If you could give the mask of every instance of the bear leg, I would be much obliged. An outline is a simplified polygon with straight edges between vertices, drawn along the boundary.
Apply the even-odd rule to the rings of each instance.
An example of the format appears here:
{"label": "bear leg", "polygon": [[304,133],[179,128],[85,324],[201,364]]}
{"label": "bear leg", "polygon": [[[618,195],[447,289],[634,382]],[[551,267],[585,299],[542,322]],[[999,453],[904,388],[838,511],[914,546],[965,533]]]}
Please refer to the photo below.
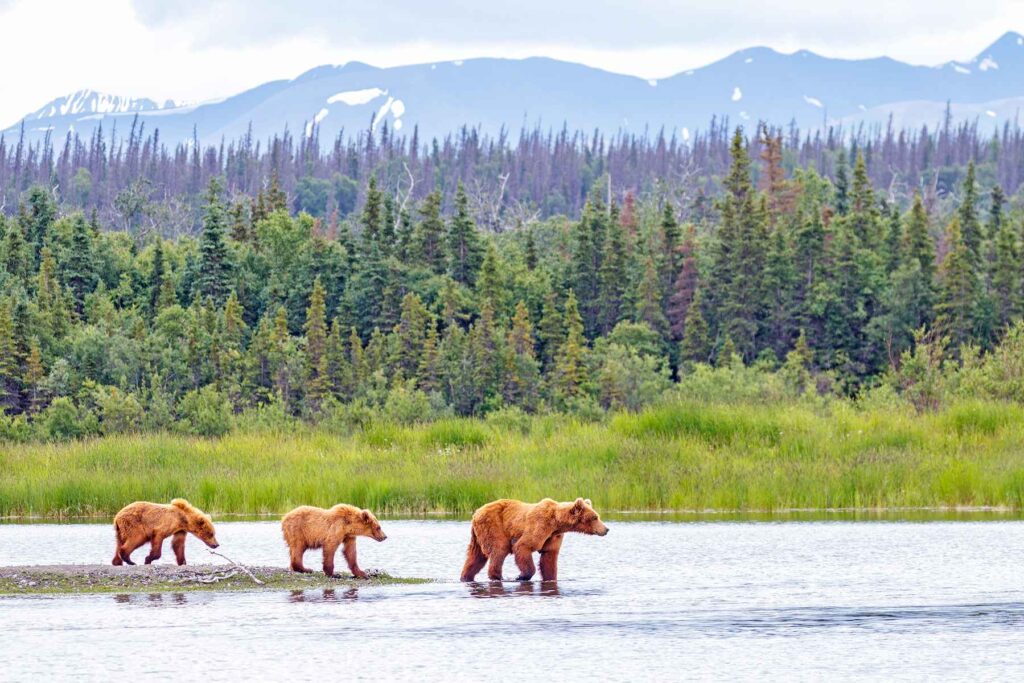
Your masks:
{"label": "bear leg", "polygon": [[466,582],[473,581],[479,572],[487,562],[487,557],[479,543],[476,537],[475,531],[471,529],[471,537],[467,552],[467,557],[460,578],[461,581]]}
{"label": "bear leg", "polygon": [[325,543],[323,546],[323,570],[325,575],[332,578],[336,577],[334,569],[334,560],[337,549],[337,545],[332,543]]}
{"label": "bear leg", "polygon": [[186,537],[186,532],[179,532],[174,534],[171,545],[175,555],[178,566],[186,565],[185,549]]}
{"label": "bear leg", "polygon": [[349,568],[355,578],[364,579],[368,578],[365,572],[359,568],[357,563],[356,542],[356,538],[349,538],[344,541],[343,553]]}
{"label": "bear leg", "polygon": [[136,533],[128,538],[121,544],[120,551],[120,556],[125,565],[135,565],[130,556],[137,548],[146,543],[149,539],[140,533]]}
{"label": "bear leg", "polygon": [[155,533],[151,540],[151,548],[150,552],[145,559],[145,564],[150,564],[161,557],[162,553],[162,545],[165,538]]}
{"label": "bear leg", "polygon": [[305,568],[303,564],[303,557],[305,549],[302,545],[290,545],[290,553],[291,569],[296,572],[303,573],[311,573],[312,570]]}
{"label": "bear leg", "polygon": [[488,571],[488,578],[493,581],[502,581],[502,568],[508,553],[505,549],[493,549],[489,558]]}
{"label": "bear leg", "polygon": [[558,557],[563,538],[562,534],[557,534],[548,539],[548,540],[541,549],[539,567],[542,581],[553,581],[557,579],[557,565]]}
{"label": "bear leg", "polygon": [[532,578],[536,571],[530,548],[524,544],[518,542],[515,552],[515,561],[520,573],[516,580],[520,581],[528,581]]}

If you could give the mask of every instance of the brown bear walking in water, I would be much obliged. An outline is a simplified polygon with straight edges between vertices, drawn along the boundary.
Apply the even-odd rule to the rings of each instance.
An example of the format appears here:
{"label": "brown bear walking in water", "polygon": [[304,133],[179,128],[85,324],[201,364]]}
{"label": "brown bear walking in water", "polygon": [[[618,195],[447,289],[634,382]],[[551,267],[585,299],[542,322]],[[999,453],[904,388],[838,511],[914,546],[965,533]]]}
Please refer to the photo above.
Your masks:
{"label": "brown bear walking in water", "polygon": [[381,542],[387,538],[378,521],[371,512],[346,504],[338,504],[328,510],[310,506],[301,506],[287,513],[282,520],[282,531],[290,552],[291,570],[298,572],[312,572],[303,566],[303,554],[308,549],[323,548],[323,571],[327,576],[334,577],[334,557],[339,546],[343,546],[343,554],[352,573],[356,578],[367,578],[366,573],[357,566],[356,537],[366,536]]}
{"label": "brown bear walking in water", "polygon": [[121,509],[113,519],[117,544],[112,565],[135,564],[130,557],[131,553],[146,542],[150,543],[151,549],[145,560],[146,565],[161,557],[163,540],[173,536],[172,545],[178,565],[185,565],[185,542],[187,533],[191,533],[212,548],[218,547],[213,524],[210,517],[183,499],[175,499],[168,505],[140,501],[132,503]]}
{"label": "brown bear walking in water", "polygon": [[492,502],[478,509],[472,518],[470,543],[461,577],[461,581],[473,581],[478,573],[489,560],[488,577],[492,580],[502,580],[502,564],[508,554],[513,554],[520,573],[517,580],[529,581],[536,571],[531,553],[540,552],[540,569],[542,580],[555,580],[557,576],[557,560],[564,533],[575,532],[603,536],[609,531],[592,507],[590,500],[579,498],[574,502],[560,503],[548,498],[534,504],[505,499]]}

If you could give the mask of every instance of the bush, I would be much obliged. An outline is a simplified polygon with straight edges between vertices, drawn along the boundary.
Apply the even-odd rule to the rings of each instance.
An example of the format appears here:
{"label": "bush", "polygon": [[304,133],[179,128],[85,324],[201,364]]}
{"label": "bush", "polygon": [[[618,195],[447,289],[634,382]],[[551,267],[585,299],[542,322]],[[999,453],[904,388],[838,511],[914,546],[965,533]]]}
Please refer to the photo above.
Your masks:
{"label": "bush", "polygon": [[230,402],[225,395],[218,391],[211,384],[200,389],[188,392],[181,400],[178,407],[180,418],[178,425],[185,432],[201,436],[221,436],[230,431],[232,424],[232,414]]}
{"label": "bush", "polygon": [[119,433],[137,430],[142,426],[144,412],[142,406],[133,394],[126,393],[115,387],[109,386],[100,386],[93,389],[92,397],[99,413],[101,431],[105,434]]}
{"label": "bush", "polygon": [[432,419],[432,408],[430,400],[426,393],[414,387],[414,382],[392,388],[389,392],[384,404],[383,413],[386,418],[402,425],[409,425],[419,422],[425,422]]}
{"label": "bush", "polygon": [[5,415],[0,412],[0,442],[5,442],[26,443],[32,439],[32,427],[24,414],[13,416]]}
{"label": "bush", "polygon": [[69,397],[58,397],[39,415],[38,422],[39,429],[44,437],[53,440],[69,440],[82,437],[97,432],[98,426],[95,415],[85,409],[79,408]]}

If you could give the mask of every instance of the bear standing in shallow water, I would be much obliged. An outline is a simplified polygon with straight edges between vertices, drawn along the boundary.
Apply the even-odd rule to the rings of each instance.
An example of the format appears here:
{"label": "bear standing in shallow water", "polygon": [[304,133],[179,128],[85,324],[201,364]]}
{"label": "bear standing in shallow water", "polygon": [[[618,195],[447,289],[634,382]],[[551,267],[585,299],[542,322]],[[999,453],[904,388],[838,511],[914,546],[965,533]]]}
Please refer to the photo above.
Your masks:
{"label": "bear standing in shallow water", "polygon": [[502,580],[502,563],[508,554],[513,554],[520,573],[517,580],[529,581],[536,571],[531,553],[540,552],[540,570],[542,580],[557,580],[557,560],[564,533],[575,532],[604,536],[608,531],[589,501],[579,497],[575,502],[560,503],[548,498],[534,504],[506,499],[495,501],[478,509],[472,518],[470,543],[461,577],[461,581],[473,581],[478,573],[489,560],[488,577],[492,580]]}
{"label": "bear standing in shallow water", "polygon": [[387,538],[374,515],[367,510],[362,510],[352,505],[338,504],[328,510],[310,506],[301,506],[286,514],[282,520],[282,531],[290,552],[291,570],[298,572],[311,572],[303,566],[303,554],[308,549],[323,548],[323,569],[326,576],[334,577],[334,557],[339,546],[343,546],[343,554],[353,575],[357,578],[368,578],[358,566],[356,552],[356,537],[368,536],[381,543]]}
{"label": "bear standing in shallow water", "polygon": [[141,501],[132,503],[121,509],[114,518],[116,546],[112,564],[118,566],[124,564],[135,565],[130,558],[131,552],[149,541],[151,549],[144,561],[147,565],[161,557],[163,541],[169,536],[173,537],[172,545],[178,565],[185,565],[185,542],[187,533],[191,533],[212,548],[218,547],[213,524],[210,517],[183,499],[173,499],[169,505]]}

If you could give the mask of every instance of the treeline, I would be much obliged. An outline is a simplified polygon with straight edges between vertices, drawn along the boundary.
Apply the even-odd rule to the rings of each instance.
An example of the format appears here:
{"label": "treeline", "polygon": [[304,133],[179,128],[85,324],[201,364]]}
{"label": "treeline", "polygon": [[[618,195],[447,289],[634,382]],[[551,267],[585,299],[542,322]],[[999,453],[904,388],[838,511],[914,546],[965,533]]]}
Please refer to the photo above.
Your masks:
{"label": "treeline", "polygon": [[[408,136],[395,134],[385,124],[375,131],[342,132],[332,141],[321,140],[315,126],[311,135],[297,137],[287,132],[262,142],[251,135],[205,147],[198,140],[168,145],[138,117],[126,129],[98,130],[86,140],[73,133],[62,140],[45,139],[36,143],[0,137],[0,212],[15,213],[23,193],[36,184],[47,187],[62,211],[96,212],[103,226],[136,234],[157,230],[165,237],[196,233],[201,225],[203,192],[212,177],[222,178],[229,201],[254,200],[276,176],[293,212],[304,211],[322,220],[341,219],[361,209],[371,174],[381,188],[409,207],[439,188],[448,214],[459,182],[465,187],[473,219],[486,231],[500,232],[531,221],[556,215],[578,216],[595,185],[612,179],[605,198],[621,204],[628,192],[639,198],[670,196],[685,221],[699,217],[708,198],[717,194],[730,163],[730,122],[712,120],[707,128],[684,140],[653,131],[643,134],[532,130],[490,138],[469,127],[440,140],[422,140],[415,130]],[[802,131],[792,126],[750,136],[746,149],[751,158],[760,158],[770,137],[781,145],[781,164],[787,175],[810,166],[834,182],[842,161],[863,154],[868,178],[887,200],[906,206],[918,191],[931,212],[955,200],[968,161],[975,160],[981,180],[1014,194],[1024,178],[1024,130],[1008,123],[992,138],[979,133],[976,122],[955,122],[948,116],[936,127],[902,131],[891,126]],[[753,168],[756,183],[761,169]]]}
{"label": "treeline", "polygon": [[0,222],[0,395],[6,417],[0,423],[7,438],[58,437],[125,430],[182,428],[200,433],[222,433],[237,415],[275,414],[358,423],[377,410],[415,420],[448,414],[479,415],[502,409],[572,412],[595,417],[608,409],[635,409],[655,401],[676,382],[711,365],[779,369],[797,394],[857,395],[882,383],[908,395],[923,409],[935,402],[927,379],[952,363],[977,367],[1015,347],[997,347],[1005,332],[1024,312],[1022,223],[998,185],[982,191],[971,162],[958,191],[959,204],[931,215],[919,193],[905,210],[874,189],[863,152],[850,163],[840,153],[834,182],[809,167],[786,172],[783,140],[762,130],[761,159],[752,160],[742,130],[734,131],[721,191],[687,220],[671,194],[607,203],[607,179],[596,182],[577,219],[559,215],[498,235],[477,226],[464,184],[449,197],[436,187],[420,201],[407,203],[369,176],[361,209],[346,219],[325,221],[292,212],[293,199],[272,176],[253,202],[229,202],[217,175],[205,188],[201,233],[172,240],[109,230],[96,218],[79,211],[62,214],[49,189],[35,185],[23,194],[17,214]]}

